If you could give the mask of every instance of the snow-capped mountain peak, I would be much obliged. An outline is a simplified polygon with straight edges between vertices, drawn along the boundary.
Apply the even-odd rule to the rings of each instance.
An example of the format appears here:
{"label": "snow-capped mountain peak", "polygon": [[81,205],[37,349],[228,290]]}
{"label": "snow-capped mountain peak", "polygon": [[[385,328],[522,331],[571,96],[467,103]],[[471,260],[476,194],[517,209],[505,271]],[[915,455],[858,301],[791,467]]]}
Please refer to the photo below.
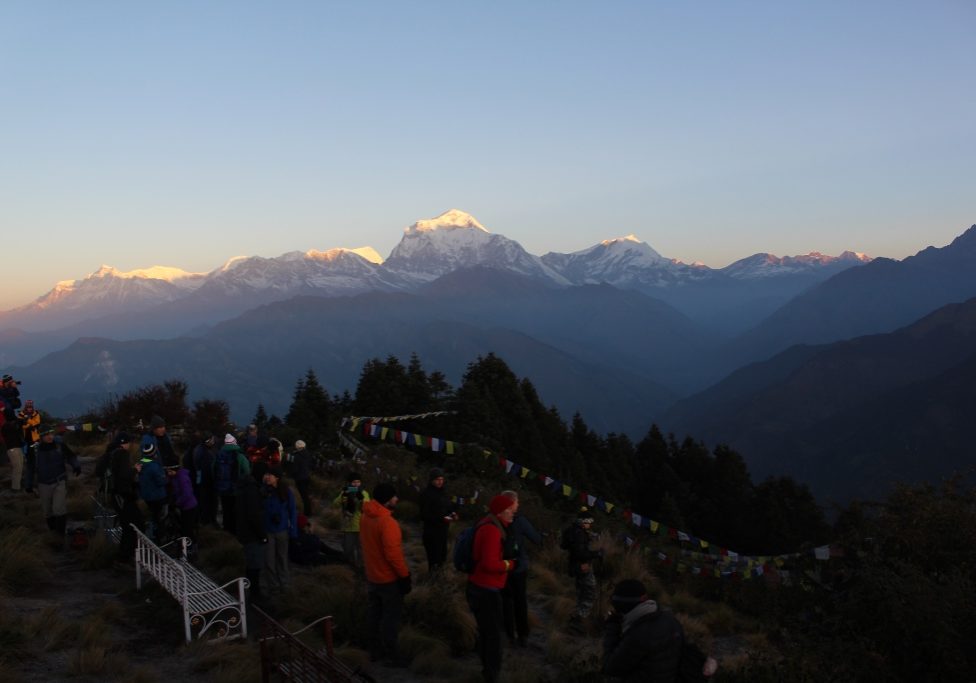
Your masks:
{"label": "snow-capped mountain peak", "polygon": [[836,257],[814,251],[806,254],[780,257],[769,253],[758,253],[735,262],[720,270],[725,274],[736,279],[752,279],[796,274],[824,269],[842,269],[854,264],[870,263],[872,257],[856,252],[846,251]]}
{"label": "snow-capped mountain peak", "polygon": [[188,278],[197,278],[205,276],[205,273],[199,273],[189,272],[176,267],[164,266],[157,265],[147,268],[123,272],[109,265],[103,265],[85,279],[112,277],[123,279],[149,279],[160,280],[172,283]]}
{"label": "snow-capped mountain peak", "polygon": [[325,251],[320,251],[313,249],[305,252],[304,256],[312,260],[329,261],[334,260],[345,253],[350,253],[355,254],[374,264],[379,265],[383,263],[383,259],[374,248],[367,246],[356,248],[336,248]]}
{"label": "snow-capped mountain peak", "polygon": [[419,220],[412,225],[404,229],[404,233],[408,235],[418,233],[448,229],[469,228],[488,233],[487,229],[471,215],[458,209],[451,209],[434,218]]}

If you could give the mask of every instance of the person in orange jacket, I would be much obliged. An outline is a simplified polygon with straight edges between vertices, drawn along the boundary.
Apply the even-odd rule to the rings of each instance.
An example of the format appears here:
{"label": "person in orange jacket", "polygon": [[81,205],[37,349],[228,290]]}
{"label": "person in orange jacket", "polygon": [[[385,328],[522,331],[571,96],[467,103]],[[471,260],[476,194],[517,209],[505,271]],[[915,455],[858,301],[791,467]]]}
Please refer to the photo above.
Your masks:
{"label": "person in orange jacket", "polygon": [[367,583],[367,625],[370,635],[370,661],[383,661],[391,666],[402,667],[406,664],[400,657],[397,647],[397,639],[404,598],[412,589],[411,573],[403,555],[402,542],[402,530],[391,514],[398,501],[396,489],[389,483],[380,483],[373,489],[372,498],[363,504],[360,526],[360,540]]}

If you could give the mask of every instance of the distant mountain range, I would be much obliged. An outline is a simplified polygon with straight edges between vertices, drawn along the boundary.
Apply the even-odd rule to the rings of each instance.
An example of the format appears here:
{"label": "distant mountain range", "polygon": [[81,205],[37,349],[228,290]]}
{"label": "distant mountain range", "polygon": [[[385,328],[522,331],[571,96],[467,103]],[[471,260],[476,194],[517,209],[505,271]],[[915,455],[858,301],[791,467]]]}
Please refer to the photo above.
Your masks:
{"label": "distant mountain range", "polygon": [[225,398],[237,420],[249,419],[258,403],[281,415],[287,408],[295,382],[311,367],[330,391],[354,390],[362,366],[369,358],[418,354],[426,368],[441,370],[457,385],[468,363],[491,351],[499,355],[567,417],[578,411],[597,432],[623,432],[639,439],[655,420],[666,431],[738,448],[757,477],[788,473],[812,484],[820,495],[847,496],[884,486],[893,477],[939,476],[960,463],[972,395],[964,389],[974,367],[971,321],[976,291],[976,225],[945,247],[930,247],[901,262],[846,252],[837,257],[753,255],[719,270],[666,258],[630,234],[571,254],[530,255],[516,241],[489,232],[470,215],[455,210],[411,225],[385,261],[371,248],[286,253],[276,258],[240,257],[205,275],[160,266],[124,274],[105,266],[83,280],[61,283],[32,304],[0,314],[0,366],[24,380],[24,390],[44,408],[64,416],[80,412],[116,393],[174,377],[188,379],[192,397]]}
{"label": "distant mountain range", "polygon": [[256,306],[301,295],[340,297],[371,291],[409,292],[454,270],[479,266],[515,272],[557,287],[603,283],[661,298],[715,332],[728,334],[748,328],[794,294],[844,269],[870,261],[869,257],[846,252],[837,258],[816,254],[782,258],[760,253],[719,270],[665,258],[632,236],[608,241],[574,254],[531,255],[513,240],[487,231],[474,217],[455,209],[433,219],[421,220],[408,227],[386,262],[371,248],[292,252],[274,258],[236,257],[211,273],[189,273],[177,268],[160,266],[124,273],[105,265],[83,280],[61,282],[33,303],[0,313],[0,335],[11,341],[3,346],[0,365],[26,364],[83,336],[101,336],[120,339],[170,338],[191,333],[230,318]]}
{"label": "distant mountain range", "polygon": [[810,484],[815,493],[840,499],[884,493],[894,481],[935,480],[966,469],[973,477],[973,445],[976,441],[976,391],[976,298],[943,307],[912,324],[887,334],[870,335],[819,346],[797,345],[767,360],[741,368],[707,390],[679,401],[664,418],[665,424],[681,433],[690,433],[710,443],[726,442],[743,454],[752,474],[759,478],[786,473]]}

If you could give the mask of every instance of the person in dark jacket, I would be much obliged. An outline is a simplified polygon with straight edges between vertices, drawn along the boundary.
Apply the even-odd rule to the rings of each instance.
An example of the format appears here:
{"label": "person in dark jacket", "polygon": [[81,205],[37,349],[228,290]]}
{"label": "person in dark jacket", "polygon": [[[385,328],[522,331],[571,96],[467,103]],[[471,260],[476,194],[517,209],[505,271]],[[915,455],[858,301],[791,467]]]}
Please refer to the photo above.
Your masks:
{"label": "person in dark jacket", "polygon": [[235,504],[235,517],[237,536],[243,546],[245,561],[245,575],[250,584],[250,599],[261,600],[263,596],[261,588],[261,571],[265,561],[265,548],[268,542],[265,526],[265,504],[260,485],[252,476],[243,476],[239,481],[237,491],[238,500]]}
{"label": "person in dark jacket", "polygon": [[[527,590],[528,566],[528,554],[526,548],[526,541],[531,541],[537,545],[541,545],[543,540],[542,536],[522,513],[517,511],[507,533],[514,538],[513,543],[516,553],[516,567],[509,575],[502,593],[504,625],[510,644],[526,648],[529,634]],[[518,493],[507,489],[500,494],[518,501]]]}
{"label": "person in dark jacket", "polygon": [[214,465],[216,457],[216,437],[211,432],[205,432],[202,436],[201,441],[195,447],[192,454],[194,479],[194,491],[198,504],[198,523],[203,524],[216,524],[217,497],[216,486],[214,478]]}
{"label": "person in dark jacket", "polygon": [[287,457],[287,468],[294,482],[302,503],[302,512],[307,516],[312,515],[312,503],[309,492],[313,457],[311,453],[307,450],[305,441],[298,439],[295,443],[295,450]]}
{"label": "person in dark jacket", "polygon": [[264,579],[266,587],[270,590],[284,591],[289,581],[289,556],[288,549],[290,540],[298,536],[297,510],[294,495],[283,479],[283,475],[279,467],[271,467],[263,474],[263,485],[265,516],[265,528],[268,540],[265,549]]}
{"label": "person in dark jacket", "polygon": [[[603,642],[603,673],[626,682],[657,683],[674,683],[677,679],[685,633],[680,624],[670,611],[660,609],[654,600],[649,599],[644,585],[636,579],[628,579],[620,582],[615,588],[611,601],[613,607],[605,622]],[[715,670],[707,662],[702,672],[704,676],[711,675]]]}
{"label": "person in dark jacket", "polygon": [[155,448],[154,452],[156,458],[164,468],[179,465],[179,459],[174,448],[171,440],[166,430],[166,425],[164,419],[158,415],[154,415],[151,419],[149,431],[144,434],[140,444],[141,448],[145,451],[146,446],[151,443]]}
{"label": "person in dark jacket", "polygon": [[55,431],[53,427],[47,426],[41,429],[41,440],[35,447],[35,469],[41,504],[49,529],[63,537],[65,532],[67,515],[66,502],[68,468],[70,467],[76,476],[80,476],[81,468],[76,456],[66,444],[55,441]]}
{"label": "person in dark jacket", "polygon": [[592,563],[603,555],[601,551],[590,548],[591,530],[594,520],[591,512],[585,505],[579,512],[573,526],[567,529],[568,540],[568,572],[575,580],[577,602],[570,623],[571,628],[579,631],[583,630],[583,622],[590,615],[596,596],[596,582]]}
{"label": "person in dark jacket", "polygon": [[11,489],[15,492],[21,492],[25,460],[23,448],[23,431],[18,420],[4,421],[0,428],[0,432],[11,466]]}
{"label": "person in dark jacket", "polygon": [[429,573],[433,573],[446,561],[448,531],[450,524],[458,519],[456,508],[444,489],[445,477],[442,468],[435,467],[430,470],[428,478],[428,486],[420,495],[420,512],[423,525],[422,539],[428,562]]}
{"label": "person in dark jacket", "polygon": [[129,451],[131,439],[127,433],[119,432],[114,439],[116,446],[110,454],[110,466],[113,504],[118,514],[118,520],[122,530],[118,557],[121,562],[132,562],[136,547],[136,535],[131,525],[135,525],[140,531],[144,530],[144,519],[138,505],[138,471],[133,465]]}
{"label": "person in dark jacket", "polygon": [[150,525],[148,536],[157,544],[162,543],[162,523],[167,511],[168,495],[166,474],[159,460],[155,445],[144,440],[141,443],[141,456],[137,466],[139,474],[139,495],[149,508],[150,516]]}

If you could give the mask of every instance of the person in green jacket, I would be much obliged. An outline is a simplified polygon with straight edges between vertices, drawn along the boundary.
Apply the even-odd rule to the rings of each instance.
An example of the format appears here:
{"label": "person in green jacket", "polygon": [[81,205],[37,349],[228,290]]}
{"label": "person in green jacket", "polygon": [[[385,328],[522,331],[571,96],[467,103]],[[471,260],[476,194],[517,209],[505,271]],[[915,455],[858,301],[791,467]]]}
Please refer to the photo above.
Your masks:
{"label": "person in green jacket", "polygon": [[354,568],[362,569],[362,556],[359,535],[363,504],[370,500],[369,493],[365,491],[359,473],[352,472],[347,475],[347,484],[333,501],[334,505],[339,506],[342,512],[342,521],[341,530],[343,534],[343,551],[346,559]]}

